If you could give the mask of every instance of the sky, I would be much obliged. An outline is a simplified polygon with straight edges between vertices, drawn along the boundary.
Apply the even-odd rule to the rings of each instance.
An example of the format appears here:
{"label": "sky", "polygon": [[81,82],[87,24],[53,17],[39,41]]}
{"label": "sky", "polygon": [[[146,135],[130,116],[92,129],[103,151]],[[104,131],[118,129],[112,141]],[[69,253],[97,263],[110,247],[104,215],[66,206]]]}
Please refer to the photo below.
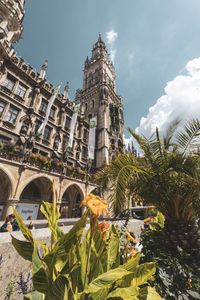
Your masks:
{"label": "sky", "polygon": [[73,102],[76,90],[82,88],[83,72],[84,63],[86,56],[90,57],[93,44],[97,41],[100,32],[115,65],[117,94],[123,97],[125,126],[125,137],[130,137],[126,129],[128,127],[149,137],[157,125],[163,133],[168,124],[176,118],[185,119],[200,116],[200,24],[199,20],[200,12],[200,0],[170,0],[166,1],[156,0],[42,0],[27,0],[25,7],[26,13],[23,24],[24,28],[21,41],[14,46],[18,56],[20,56],[35,69],[39,72],[44,60],[48,60],[47,80],[56,85],[61,81],[64,85],[68,80],[70,85],[69,96]]}

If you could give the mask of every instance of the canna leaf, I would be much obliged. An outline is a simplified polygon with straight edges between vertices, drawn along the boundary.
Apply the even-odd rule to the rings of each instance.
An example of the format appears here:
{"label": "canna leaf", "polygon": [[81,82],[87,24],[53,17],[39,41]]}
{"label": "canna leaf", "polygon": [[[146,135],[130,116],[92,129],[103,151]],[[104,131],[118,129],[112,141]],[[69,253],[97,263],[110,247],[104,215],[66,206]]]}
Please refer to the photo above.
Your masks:
{"label": "canna leaf", "polygon": [[22,233],[26,240],[27,240],[31,243],[34,244],[34,240],[33,236],[31,232],[27,227],[23,221],[23,220],[19,213],[13,208],[14,214],[18,224]]}
{"label": "canna leaf", "polygon": [[60,216],[60,214],[57,207],[56,206],[55,213],[55,217],[53,214],[53,204],[48,202],[44,202],[43,200],[41,207],[40,208],[41,211],[45,216],[48,221],[49,227],[51,231],[53,236],[53,240],[56,241],[64,235],[63,231],[60,228],[57,224]]}
{"label": "canna leaf", "polygon": [[114,282],[118,280],[123,278],[125,276],[130,274],[131,273],[126,270],[121,268],[118,268],[114,269],[102,274],[92,281],[89,285],[83,292],[83,293],[88,294],[92,294],[97,292],[103,288],[107,288],[111,287]]}
{"label": "canna leaf", "polygon": [[151,287],[147,286],[148,287],[144,287],[140,289],[139,294],[137,299],[140,300],[162,300],[162,299],[158,293]]}
{"label": "canna leaf", "polygon": [[34,243],[34,249],[32,257],[32,262],[31,266],[32,274],[32,278],[34,290],[36,290],[42,293],[46,293],[48,289],[49,283],[48,285],[48,280],[46,272],[42,261],[39,256],[38,249],[36,243]]}
{"label": "canna leaf", "polygon": [[89,210],[87,210],[80,220],[75,224],[69,232],[61,237],[57,242],[54,247],[53,251],[47,255],[44,259],[44,262],[48,265],[50,274],[53,279],[54,278],[55,270],[62,270],[69,261],[69,257],[70,249],[75,245],[81,241],[82,235],[83,232],[87,223],[88,216],[89,212]]}
{"label": "canna leaf", "polygon": [[137,296],[139,293],[139,288],[134,287],[130,286],[132,287],[122,288],[118,288],[113,291],[109,293],[107,298],[109,299],[116,298],[114,299],[118,298],[128,300],[133,300],[133,297]]}
{"label": "canna leaf", "polygon": [[45,294],[41,293],[37,291],[32,291],[34,292],[29,293],[26,295],[24,297],[25,300],[27,299],[34,300],[44,300],[45,298]]}
{"label": "canna leaf", "polygon": [[65,296],[65,299],[68,299],[69,293],[68,289],[69,285],[69,280],[68,282],[67,276],[61,275],[59,275],[53,283],[50,288],[47,292],[46,297],[45,299],[52,300],[63,300]]}
{"label": "canna leaf", "polygon": [[110,233],[110,237],[108,245],[107,253],[108,257],[107,262],[107,270],[113,269],[118,267],[120,264],[120,239],[116,229],[114,225],[112,225]]}
{"label": "canna leaf", "polygon": [[13,236],[11,235],[12,240],[12,244],[16,250],[19,254],[21,256],[26,260],[32,261],[32,256],[34,247],[33,246],[31,242],[27,241],[22,241],[17,239]]}
{"label": "canna leaf", "polygon": [[135,287],[139,286],[143,284],[149,280],[154,273],[155,275],[156,270],[155,263],[145,263],[140,265],[139,265],[137,269],[133,272],[133,278],[131,282],[131,285]]}

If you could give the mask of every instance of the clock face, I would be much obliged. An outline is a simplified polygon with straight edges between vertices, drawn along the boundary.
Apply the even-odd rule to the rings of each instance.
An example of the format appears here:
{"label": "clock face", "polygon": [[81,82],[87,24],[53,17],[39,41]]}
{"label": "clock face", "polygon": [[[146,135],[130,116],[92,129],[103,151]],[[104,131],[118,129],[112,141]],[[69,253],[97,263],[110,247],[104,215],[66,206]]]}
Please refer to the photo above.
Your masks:
{"label": "clock face", "polygon": [[112,74],[108,67],[106,67],[106,72],[112,81],[113,77]]}

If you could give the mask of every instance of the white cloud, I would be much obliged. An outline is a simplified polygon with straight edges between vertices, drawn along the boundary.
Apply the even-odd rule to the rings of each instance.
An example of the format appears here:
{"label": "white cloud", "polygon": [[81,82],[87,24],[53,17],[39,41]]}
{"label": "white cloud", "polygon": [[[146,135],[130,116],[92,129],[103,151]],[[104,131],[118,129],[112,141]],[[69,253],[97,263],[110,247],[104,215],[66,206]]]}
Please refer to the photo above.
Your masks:
{"label": "white cloud", "polygon": [[159,98],[155,104],[150,108],[148,113],[146,117],[141,118],[139,127],[135,128],[137,133],[143,134],[147,137],[150,137],[153,132],[155,132],[155,128],[158,127],[161,135],[163,134],[167,128],[170,123],[176,119],[180,119],[184,121],[193,118],[200,118],[200,58],[196,58],[188,62],[185,68],[186,75],[180,75],[174,78],[172,81],[168,82],[164,90],[165,94]]}
{"label": "white cloud", "polygon": [[108,32],[106,32],[106,37],[108,44],[112,46],[113,45],[115,41],[118,36],[118,33],[113,30],[115,29],[113,29]]}
{"label": "white cloud", "polygon": [[106,33],[106,39],[108,44],[110,48],[110,53],[111,61],[114,63],[115,58],[117,50],[116,51],[115,44],[114,46],[116,40],[118,36],[118,33],[113,30],[115,29],[113,29],[107,32]]}

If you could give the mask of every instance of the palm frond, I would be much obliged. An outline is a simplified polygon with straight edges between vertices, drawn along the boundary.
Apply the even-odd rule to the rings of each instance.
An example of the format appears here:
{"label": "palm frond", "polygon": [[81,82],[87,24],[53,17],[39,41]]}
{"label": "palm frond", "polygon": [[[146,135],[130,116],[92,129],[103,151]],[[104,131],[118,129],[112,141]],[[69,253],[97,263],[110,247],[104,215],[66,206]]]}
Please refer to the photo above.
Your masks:
{"label": "palm frond", "polygon": [[144,172],[145,168],[140,167],[136,162],[135,157],[128,154],[122,154],[118,156],[118,157],[102,170],[97,173],[96,178],[96,182],[104,188],[109,188],[109,197],[113,205],[113,210],[115,215],[117,215],[125,205],[127,203],[126,196],[127,191],[130,181],[133,177],[133,174]]}
{"label": "palm frond", "polygon": [[170,146],[174,146],[174,144],[171,144],[171,141],[174,136],[175,132],[180,124],[180,120],[178,119],[175,120],[171,123],[167,129],[165,136],[163,137],[163,141],[164,147],[167,151],[168,150]]}
{"label": "palm frond", "polygon": [[200,123],[198,119],[194,119],[191,121],[187,122],[184,126],[184,131],[179,132],[177,135],[177,142],[180,148],[182,148],[184,154],[189,150],[194,150],[194,148],[198,146],[200,141]]}

